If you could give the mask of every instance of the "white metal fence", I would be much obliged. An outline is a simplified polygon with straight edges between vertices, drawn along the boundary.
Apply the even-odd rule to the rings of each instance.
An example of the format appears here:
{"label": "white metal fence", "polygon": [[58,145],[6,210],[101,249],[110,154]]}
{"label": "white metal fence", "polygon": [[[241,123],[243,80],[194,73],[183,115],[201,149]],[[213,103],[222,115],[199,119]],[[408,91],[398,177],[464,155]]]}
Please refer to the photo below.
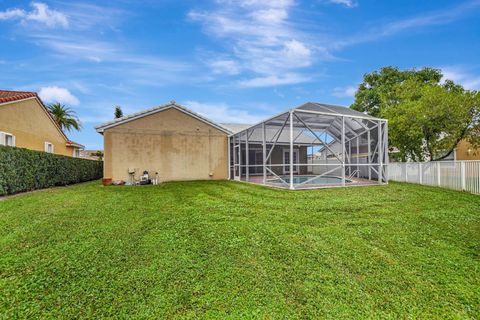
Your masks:
{"label": "white metal fence", "polygon": [[480,161],[440,161],[438,162],[425,162],[389,163],[388,168],[388,172],[389,180],[413,183],[436,186],[458,190],[462,190],[480,195]]}

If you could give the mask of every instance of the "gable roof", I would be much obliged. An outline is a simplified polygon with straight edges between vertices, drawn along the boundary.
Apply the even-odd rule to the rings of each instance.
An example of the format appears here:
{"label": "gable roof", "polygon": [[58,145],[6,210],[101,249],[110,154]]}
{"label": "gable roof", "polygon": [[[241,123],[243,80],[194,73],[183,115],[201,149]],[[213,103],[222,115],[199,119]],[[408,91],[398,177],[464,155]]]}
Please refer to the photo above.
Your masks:
{"label": "gable roof", "polygon": [[103,133],[105,129],[108,129],[143,117],[173,108],[207,124],[227,134],[233,133],[227,128],[222,125],[215,122],[204,117],[199,114],[192,111],[185,107],[178,104],[174,101],[169,102],[169,103],[148,109],[126,116],[110,121],[95,127],[96,131],[100,133]]}
{"label": "gable roof", "polygon": [[68,138],[61,128],[50,113],[45,105],[36,92],[15,91],[9,90],[0,90],[0,105],[10,103],[27,99],[35,99],[39,103],[42,108],[54,125],[64,138],[67,146],[72,146],[81,148],[85,146],[78,143],[72,141],[68,139]]}

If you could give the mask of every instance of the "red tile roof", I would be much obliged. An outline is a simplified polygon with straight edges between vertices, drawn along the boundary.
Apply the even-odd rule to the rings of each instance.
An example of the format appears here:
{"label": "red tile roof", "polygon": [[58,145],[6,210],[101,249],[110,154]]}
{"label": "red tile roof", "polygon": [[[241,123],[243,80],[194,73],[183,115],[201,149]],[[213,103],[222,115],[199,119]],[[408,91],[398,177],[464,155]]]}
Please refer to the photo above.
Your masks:
{"label": "red tile roof", "polygon": [[80,148],[84,148],[85,146],[76,142],[72,141],[73,140],[68,140],[66,143],[67,146],[71,146]]}
{"label": "red tile roof", "polygon": [[0,90],[0,103],[10,102],[13,101],[20,100],[33,97],[37,97],[37,94],[34,92],[13,91],[8,90]]}

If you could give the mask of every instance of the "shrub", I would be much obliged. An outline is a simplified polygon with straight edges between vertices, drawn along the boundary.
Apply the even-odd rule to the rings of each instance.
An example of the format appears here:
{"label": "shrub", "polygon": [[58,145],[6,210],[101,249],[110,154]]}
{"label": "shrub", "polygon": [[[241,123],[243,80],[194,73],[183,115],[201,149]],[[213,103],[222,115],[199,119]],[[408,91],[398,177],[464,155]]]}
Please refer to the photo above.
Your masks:
{"label": "shrub", "polygon": [[0,146],[0,195],[11,194],[56,186],[61,186],[93,180],[101,178],[103,174],[103,162],[99,161],[75,158],[20,148],[4,146]]}

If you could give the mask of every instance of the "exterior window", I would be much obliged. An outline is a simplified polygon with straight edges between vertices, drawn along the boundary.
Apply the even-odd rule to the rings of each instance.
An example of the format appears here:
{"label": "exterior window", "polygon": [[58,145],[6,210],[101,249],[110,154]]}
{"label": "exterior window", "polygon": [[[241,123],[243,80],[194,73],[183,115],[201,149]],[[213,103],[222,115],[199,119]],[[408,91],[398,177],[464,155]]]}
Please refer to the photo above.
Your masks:
{"label": "exterior window", "polygon": [[76,148],[74,148],[73,151],[73,157],[79,158],[80,156],[80,149]]}
{"label": "exterior window", "polygon": [[7,134],[5,136],[5,145],[8,146],[15,146],[15,140],[13,135]]}
{"label": "exterior window", "polygon": [[15,140],[15,136],[9,133],[1,132],[0,133],[0,145],[10,146],[14,147],[16,145]]}
{"label": "exterior window", "polygon": [[50,153],[54,153],[54,146],[53,144],[49,142],[45,142],[45,152]]}

